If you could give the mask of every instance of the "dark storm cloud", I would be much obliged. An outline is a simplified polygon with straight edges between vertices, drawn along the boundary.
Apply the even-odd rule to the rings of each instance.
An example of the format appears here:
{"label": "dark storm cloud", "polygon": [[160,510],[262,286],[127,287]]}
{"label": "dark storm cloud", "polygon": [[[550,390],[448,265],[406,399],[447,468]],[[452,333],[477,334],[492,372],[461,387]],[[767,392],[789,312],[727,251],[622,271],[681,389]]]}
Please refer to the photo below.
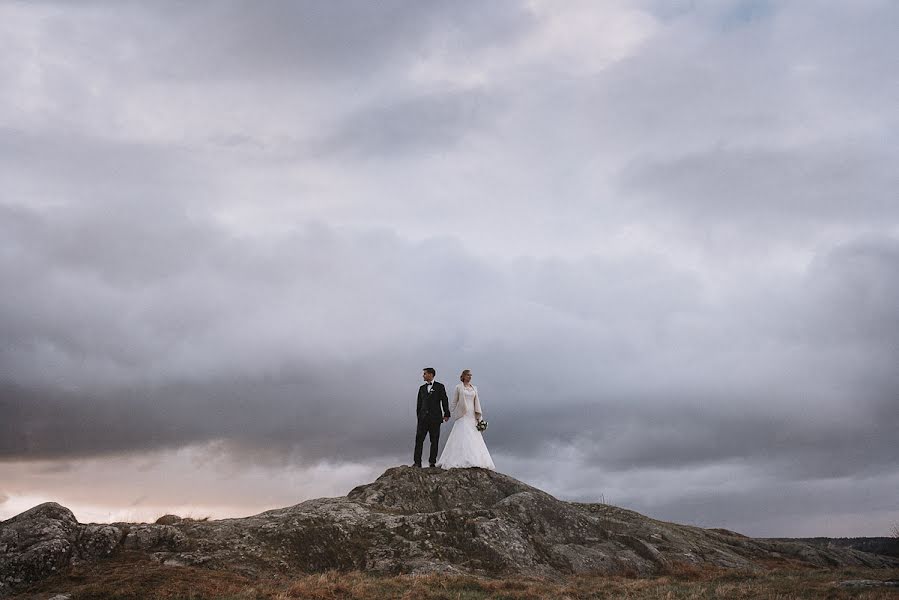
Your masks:
{"label": "dark storm cloud", "polygon": [[[599,427],[592,438],[574,437],[574,443],[584,454],[585,461],[608,471],[624,471],[643,468],[661,469],[708,465],[736,459],[745,464],[763,465],[772,478],[790,481],[863,475],[874,476],[891,474],[899,456],[891,435],[897,425],[895,417],[880,423],[867,408],[861,408],[853,415],[832,418],[810,417],[802,421],[770,411],[766,413],[751,408],[752,398],[740,399],[747,406],[744,410],[730,398],[727,404],[718,397],[704,403],[704,407],[719,406],[718,410],[697,408],[693,402],[671,399],[672,407],[647,414],[643,411],[622,416],[614,410],[599,411],[594,418]],[[895,394],[895,389],[886,388],[882,393]]]}
{"label": "dark storm cloud", "polygon": [[[820,257],[780,305],[761,296],[744,300],[768,316],[754,333],[710,309],[696,292],[695,276],[648,262],[626,268],[603,260],[517,262],[505,266],[483,264],[460,248],[433,238],[412,246],[391,235],[353,237],[320,227],[297,233],[261,254],[258,247],[223,243],[212,228],[190,237],[188,254],[205,258],[181,265],[182,271],[141,268],[140,263],[164,261],[167,254],[130,254],[126,266],[132,280],[109,280],[108,304],[69,302],[71,322],[46,301],[48,281],[19,287],[7,304],[2,358],[8,382],[3,393],[5,458],[44,458],[134,451],[224,438],[234,440],[242,452],[290,455],[301,461],[395,455],[408,424],[419,361],[477,365],[500,427],[490,433],[493,448],[522,456],[543,452],[547,444],[572,444],[590,462],[610,471],[706,464],[738,457],[789,471],[794,478],[890,468],[898,457],[889,440],[897,422],[889,411],[899,391],[894,371],[899,333],[893,308],[899,295],[899,241],[887,238],[864,239]],[[63,357],[80,389],[62,392],[36,387],[40,372],[30,373],[30,385],[14,382],[28,373],[11,367],[36,361],[48,349]],[[88,282],[107,269],[99,255],[69,255]],[[84,369],[89,365],[132,383],[109,386]],[[851,411],[830,406],[849,386],[857,386]],[[180,294],[151,292],[178,289],[170,277],[204,282]],[[462,300],[450,291],[463,272],[471,292]],[[421,258],[429,264],[435,285],[419,286]],[[784,343],[759,356],[755,345],[780,336]],[[847,330],[830,338],[817,336],[826,322]],[[44,248],[52,244],[33,231],[20,240]],[[320,356],[319,344],[338,347],[337,355]],[[132,224],[129,236],[140,241],[144,227]],[[179,364],[160,360],[170,350],[178,352]],[[846,352],[861,353],[858,362],[845,363]],[[724,338],[706,337],[718,327],[725,329]],[[700,361],[711,351],[720,355],[707,365]],[[315,324],[335,340],[309,331]],[[290,332],[271,334],[267,323]],[[434,337],[421,339],[419,323]],[[797,356],[793,344],[811,345]],[[440,373],[444,381],[453,382],[453,371]],[[109,318],[120,313],[133,315],[127,320]],[[818,415],[804,409],[821,403]],[[587,388],[567,383],[585,379]],[[29,309],[12,318],[16,306]],[[690,327],[677,325],[686,314]],[[217,290],[203,298],[201,289]]]}
{"label": "dark storm cloud", "polygon": [[[794,529],[797,536],[815,536],[828,527],[840,527],[842,522],[851,522],[867,514],[886,514],[895,509],[895,503],[889,499],[895,492],[897,481],[895,477],[866,477],[860,474],[856,477],[837,478],[814,480],[783,480],[774,485],[757,489],[730,490],[720,489],[712,493],[689,492],[677,499],[662,506],[654,506],[651,498],[644,498],[639,507],[667,520],[707,527],[722,526],[738,531],[743,531],[762,521],[771,522],[764,531],[759,531],[756,535],[772,537],[783,537],[782,531]],[[852,525],[840,528],[843,535],[852,535]],[[776,513],[772,515],[772,508],[777,506]]]}
{"label": "dark storm cloud", "polygon": [[[513,430],[520,438],[501,430],[493,432],[492,440],[518,455],[544,452],[543,443],[573,444],[583,452],[588,462],[609,470],[701,464],[739,458],[769,466],[772,473],[783,472],[791,478],[841,476],[856,472],[891,471],[898,457],[892,433],[899,423],[899,379],[894,366],[899,363],[899,324],[895,306],[899,305],[899,240],[892,238],[863,238],[817,257],[804,277],[774,298],[759,289],[749,298],[735,299],[731,314],[719,314],[697,297],[677,303],[676,286],[635,291],[634,295],[603,302],[601,294],[587,295],[588,285],[580,286],[581,295],[558,285],[559,277],[546,277],[535,289],[550,290],[563,300],[561,308],[578,301],[594,307],[597,322],[636,317],[618,346],[603,346],[598,336],[579,347],[577,338],[565,337],[573,346],[566,356],[584,371],[572,381],[585,381],[586,390],[566,383],[571,402],[562,409],[559,397],[541,407],[537,396],[529,401]],[[765,316],[750,329],[741,321],[753,311]],[[685,315],[691,325],[680,330],[677,320]],[[654,333],[642,337],[639,323],[652,328]],[[628,306],[620,317],[609,310],[614,306]],[[601,280],[614,289],[615,279],[605,276]],[[688,289],[689,277],[678,283]]]}

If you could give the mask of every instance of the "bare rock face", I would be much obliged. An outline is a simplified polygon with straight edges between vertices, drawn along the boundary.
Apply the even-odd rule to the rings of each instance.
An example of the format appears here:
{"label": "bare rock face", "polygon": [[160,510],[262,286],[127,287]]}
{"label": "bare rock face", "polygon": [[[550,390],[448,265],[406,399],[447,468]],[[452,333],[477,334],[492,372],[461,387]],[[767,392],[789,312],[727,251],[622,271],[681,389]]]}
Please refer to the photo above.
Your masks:
{"label": "bare rock face", "polygon": [[111,555],[121,544],[124,534],[122,529],[113,525],[97,524],[80,525],[80,535],[75,546],[75,551],[72,558],[72,563],[83,562],[90,562]]}
{"label": "bare rock face", "polygon": [[357,487],[348,494],[347,498],[370,506],[405,514],[430,513],[455,509],[481,510],[490,508],[502,500],[519,493],[530,493],[539,494],[551,499],[548,494],[505,475],[484,469],[421,469],[398,467],[387,471],[373,483]]}
{"label": "bare rock face", "polygon": [[0,524],[0,594],[58,572],[79,561],[92,561],[124,551],[141,553],[166,565],[195,565],[258,577],[268,574],[360,569],[386,574],[438,572],[495,575],[527,574],[552,576],[583,572],[655,574],[682,562],[758,570],[776,560],[791,560],[822,567],[841,566],[898,567],[899,560],[844,548],[824,548],[791,541],[754,539],[721,529],[704,529],[660,521],[610,505],[565,502],[503,474],[481,469],[422,469],[399,467],[390,469],[372,483],[354,488],[346,497],[318,499],[244,518],[198,521],[168,515],[153,524],[79,524],[69,510],[55,503],[44,503]]}
{"label": "bare rock face", "polygon": [[181,522],[182,518],[176,515],[166,514],[155,521],[156,524],[169,525],[173,525]]}
{"label": "bare rock face", "polygon": [[73,513],[68,509],[56,503],[51,502],[38,505],[0,524],[0,592],[10,587],[44,578],[67,568],[71,561],[80,532],[80,527]]}

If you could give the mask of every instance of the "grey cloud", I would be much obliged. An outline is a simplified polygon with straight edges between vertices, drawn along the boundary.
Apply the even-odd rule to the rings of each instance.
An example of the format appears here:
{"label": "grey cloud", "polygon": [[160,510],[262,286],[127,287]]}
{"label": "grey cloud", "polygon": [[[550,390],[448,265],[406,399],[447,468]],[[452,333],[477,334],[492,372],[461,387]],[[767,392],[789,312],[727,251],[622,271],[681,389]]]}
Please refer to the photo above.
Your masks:
{"label": "grey cloud", "polygon": [[747,226],[757,222],[770,226],[781,222],[792,228],[797,220],[808,226],[815,221],[865,224],[899,216],[899,209],[892,191],[899,185],[899,179],[893,166],[896,161],[891,150],[869,144],[847,145],[841,143],[828,147],[809,146],[786,150],[766,148],[752,149],[718,148],[653,163],[632,165],[622,173],[624,190],[649,194],[648,210],[661,210],[674,218],[737,221]]}
{"label": "grey cloud", "polygon": [[429,50],[431,36],[455,37],[462,46],[497,44],[520,35],[532,25],[529,13],[519,2],[496,2],[487,7],[475,2],[416,2],[392,0],[375,4],[363,1],[332,3],[300,3],[278,0],[259,5],[230,0],[223,2],[163,2],[150,4],[93,2],[74,7],[58,4],[51,18],[44,20],[45,33],[59,43],[82,48],[99,49],[93,36],[99,33],[106,38],[104,61],[122,71],[138,69],[154,77],[201,80],[284,77],[315,78],[321,83],[349,77],[369,78],[381,70],[407,66]]}
{"label": "grey cloud", "polygon": [[879,236],[866,236],[835,248],[832,252],[817,256],[810,266],[808,278],[804,286],[805,290],[814,301],[796,309],[806,313],[805,327],[795,333],[807,339],[826,340],[833,343],[857,342],[864,346],[875,344],[890,357],[899,355],[899,314],[895,309],[899,296],[899,242],[894,238]]}
{"label": "grey cloud", "polygon": [[760,18],[749,19],[736,29],[721,26],[716,19],[723,13],[741,12],[742,3],[697,3],[672,19],[664,33],[648,41],[639,53],[614,65],[588,91],[593,112],[584,114],[595,139],[593,147],[600,160],[617,163],[619,189],[635,219],[711,221],[749,228],[765,227],[765,235],[793,240],[824,224],[863,228],[897,216],[890,190],[896,188],[895,111],[885,105],[898,93],[887,57],[895,53],[895,39],[887,23],[895,21],[894,6],[849,7],[840,3],[825,3],[813,9],[799,5],[771,5]]}
{"label": "grey cloud", "polygon": [[697,467],[732,460],[765,467],[772,479],[795,481],[817,478],[832,478],[863,474],[873,476],[891,473],[899,456],[892,442],[891,432],[896,426],[895,418],[875,425],[865,409],[859,409],[857,417],[837,418],[808,417],[804,420],[786,419],[776,414],[760,414],[751,408],[752,399],[743,400],[747,406],[742,412],[738,402],[716,398],[705,406],[724,405],[717,410],[699,410],[692,405],[620,417],[613,411],[603,415],[607,421],[598,434],[598,440],[574,438],[575,443],[585,453],[585,460],[605,471],[622,471],[645,468],[681,468],[687,465]]}
{"label": "grey cloud", "polygon": [[[165,258],[132,254],[137,281],[113,281],[106,305],[80,306],[71,325],[56,309],[60,296],[44,306],[27,295],[47,296],[40,276],[10,297],[2,324],[4,338],[15,342],[2,351],[5,378],[5,459],[42,458],[159,448],[224,438],[241,451],[307,462],[326,459],[351,460],[402,453],[418,371],[425,362],[439,365],[443,381],[454,381],[453,366],[474,366],[496,423],[490,443],[498,451],[527,457],[555,443],[577,447],[587,461],[609,470],[708,464],[740,457],[779,470],[792,466],[794,478],[889,468],[897,458],[889,442],[896,418],[872,419],[892,402],[899,390],[888,366],[896,348],[869,344],[895,328],[895,239],[864,239],[823,256],[780,305],[762,297],[744,299],[766,315],[755,332],[718,314],[697,291],[695,276],[654,260],[627,266],[597,259],[572,261],[552,259],[485,265],[458,246],[436,238],[417,243],[374,232],[352,237],[323,226],[300,231],[265,250],[258,242],[218,243],[222,233],[208,227],[183,242],[205,260],[188,263],[181,277],[218,291],[205,297],[193,285],[176,295],[171,279],[139,265]],[[67,380],[82,382],[68,393],[34,387],[44,376],[27,370],[48,346],[97,370],[69,373]],[[838,336],[797,356],[791,353],[793,340],[838,318],[859,337]],[[843,364],[840,353],[860,345],[870,364]],[[82,273],[106,272],[101,255],[82,255]],[[859,384],[855,408],[846,411],[842,387]],[[50,239],[30,234],[19,239],[42,248],[53,244]],[[116,385],[101,379],[109,363],[118,363]],[[839,285],[853,276],[858,294],[844,295]],[[779,339],[764,355],[754,349],[761,341]],[[800,406],[820,404],[820,414],[808,416]],[[453,293],[458,281],[466,281],[466,295]],[[677,324],[686,314],[691,325],[684,329]],[[124,311],[128,319],[109,318]],[[712,352],[715,363],[701,361]]]}
{"label": "grey cloud", "polygon": [[[795,481],[860,475],[877,476],[891,474],[898,458],[892,433],[897,425],[895,414],[880,414],[881,403],[872,407],[860,402],[856,409],[843,417],[810,412],[803,417],[758,407],[759,399],[736,391],[707,398],[683,397],[683,392],[675,388],[667,395],[635,398],[613,397],[590,403],[564,404],[555,398],[551,407],[540,408],[537,396],[511,406],[505,401],[491,408],[498,425],[491,434],[491,447],[521,458],[535,457],[554,452],[553,448],[573,448],[578,464],[589,465],[605,475],[650,469],[656,470],[695,468],[735,461],[765,469],[771,480]],[[894,406],[898,387],[879,388],[880,400]],[[792,381],[795,391],[783,397],[783,402],[800,402],[802,378]],[[605,395],[601,381],[589,377],[599,395]],[[807,401],[813,408],[818,401],[813,398]]]}
{"label": "grey cloud", "polygon": [[[888,535],[889,516],[895,509],[895,504],[887,499],[894,494],[897,483],[895,476],[878,476],[872,477],[854,477],[814,480],[765,482],[740,490],[718,490],[710,492],[689,492],[660,504],[647,499],[634,499],[633,507],[662,519],[708,527],[726,527],[748,535],[772,537],[787,537],[782,533],[789,530],[793,536],[819,536],[821,531],[835,531],[834,535],[852,536],[856,525],[849,520],[873,514],[882,522],[882,530],[872,530],[871,535]],[[734,481],[741,475],[739,468],[735,468]]]}
{"label": "grey cloud", "polygon": [[561,311],[589,321],[607,322],[608,308],[627,304],[627,311],[621,317],[632,319],[631,325],[656,326],[660,321],[683,312],[695,311],[702,304],[700,283],[695,273],[669,264],[659,269],[658,257],[645,257],[611,260],[595,256],[589,256],[579,260],[553,259],[523,259],[516,261],[516,285],[524,297],[542,304],[556,311]]}
{"label": "grey cloud", "polygon": [[330,136],[319,142],[312,142],[307,153],[317,157],[328,155],[359,157],[371,159],[402,156],[412,153],[450,151],[468,135],[476,134],[499,110],[495,98],[482,91],[448,92],[404,99],[393,99],[381,106],[367,106],[344,120]]}
{"label": "grey cloud", "polygon": [[[217,185],[204,177],[205,171],[199,168],[195,155],[181,147],[156,143],[114,140],[99,136],[71,133],[48,133],[7,127],[0,130],[0,170],[6,181],[1,208],[8,214],[22,206],[46,206],[52,215],[46,222],[49,228],[55,218],[66,220],[65,226],[74,230],[74,223],[80,220],[83,226],[110,238],[122,231],[121,226],[102,230],[97,224],[118,218],[124,224],[138,222],[144,232],[154,229],[153,218],[163,219],[162,227],[167,227],[177,220],[182,226],[190,223],[185,217],[193,206],[202,204],[218,192]],[[107,256],[114,257],[120,253],[114,252]],[[42,246],[36,245],[37,250],[44,251]]]}
{"label": "grey cloud", "polygon": [[[645,315],[634,309],[656,333],[641,337],[638,323],[612,339],[628,340],[631,346],[607,347],[600,361],[593,353],[603,345],[582,346],[567,356],[584,370],[573,381],[586,380],[588,389],[564,385],[571,401],[561,410],[559,393],[543,408],[536,399],[522,410],[528,412],[513,429],[523,434],[517,439],[495,431],[494,436],[504,449],[522,456],[542,451],[541,443],[574,444],[584,452],[586,461],[611,470],[710,463],[739,458],[768,465],[773,473],[782,472],[793,479],[892,469],[897,457],[890,432],[897,426],[895,406],[899,395],[899,381],[894,368],[899,356],[894,306],[899,302],[896,239],[862,239],[820,256],[801,279],[774,302],[762,291],[740,301],[734,315],[756,311],[765,317],[749,326],[710,311],[698,298],[681,306],[660,301]],[[690,328],[680,332],[665,320],[686,313],[700,320],[702,329]],[[590,305],[589,295],[578,296],[560,288],[566,304],[578,300]],[[542,289],[558,291],[557,278],[550,277]],[[648,297],[674,298],[668,289]],[[664,358],[674,351],[682,359],[672,363]],[[606,309],[603,320],[620,321]],[[722,328],[722,336],[705,334]],[[598,314],[607,304],[596,302]],[[631,305],[619,299],[612,306]],[[615,360],[624,353],[626,361]]]}

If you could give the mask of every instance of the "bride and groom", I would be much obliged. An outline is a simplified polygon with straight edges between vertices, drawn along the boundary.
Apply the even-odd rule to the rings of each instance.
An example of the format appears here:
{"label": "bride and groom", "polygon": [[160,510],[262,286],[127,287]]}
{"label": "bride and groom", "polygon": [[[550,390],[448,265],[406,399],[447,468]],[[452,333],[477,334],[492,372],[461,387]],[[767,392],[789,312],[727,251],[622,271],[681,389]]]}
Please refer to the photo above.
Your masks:
{"label": "bride and groom", "polygon": [[[434,380],[437,371],[429,367],[423,370],[422,376],[425,382],[419,389],[417,401],[417,428],[414,453],[414,467],[421,467],[422,452],[425,437],[429,437],[430,445],[429,465],[447,469],[452,468],[479,467],[495,470],[495,465],[488,451],[478,426],[482,413],[477,387],[471,384],[471,371],[467,369],[463,371],[460,377],[461,382],[454,389],[452,402],[449,401],[444,385]],[[452,416],[455,420],[439,461],[437,455],[441,424],[448,421]]]}

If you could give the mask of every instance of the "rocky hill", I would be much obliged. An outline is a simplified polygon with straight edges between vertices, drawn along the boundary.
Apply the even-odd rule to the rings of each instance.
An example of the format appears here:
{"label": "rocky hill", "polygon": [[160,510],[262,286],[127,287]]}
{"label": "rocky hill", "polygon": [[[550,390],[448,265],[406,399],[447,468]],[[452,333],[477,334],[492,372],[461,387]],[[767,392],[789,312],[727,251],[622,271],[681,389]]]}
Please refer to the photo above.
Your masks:
{"label": "rocky hill", "polygon": [[466,573],[499,576],[520,574],[553,576],[585,572],[650,574],[663,572],[679,563],[705,564],[748,569],[763,569],[777,563],[791,562],[823,567],[851,566],[898,567],[899,560],[849,549],[778,540],[753,539],[722,529],[705,529],[660,521],[611,505],[565,502],[503,474],[481,469],[422,469],[400,467],[389,469],[374,482],[354,489],[345,497],[317,499],[243,518],[201,521],[166,515],[153,524],[80,524],[69,509],[55,503],[43,503],[0,524],[0,596],[78,564],[133,551],[165,565],[193,565],[261,577],[267,574],[359,569],[377,573]]}
{"label": "rocky hill", "polygon": [[842,548],[850,548],[865,552],[899,558],[899,537],[871,537],[841,538],[815,537],[813,538],[790,538],[789,541],[796,541],[831,548],[835,547]]}

